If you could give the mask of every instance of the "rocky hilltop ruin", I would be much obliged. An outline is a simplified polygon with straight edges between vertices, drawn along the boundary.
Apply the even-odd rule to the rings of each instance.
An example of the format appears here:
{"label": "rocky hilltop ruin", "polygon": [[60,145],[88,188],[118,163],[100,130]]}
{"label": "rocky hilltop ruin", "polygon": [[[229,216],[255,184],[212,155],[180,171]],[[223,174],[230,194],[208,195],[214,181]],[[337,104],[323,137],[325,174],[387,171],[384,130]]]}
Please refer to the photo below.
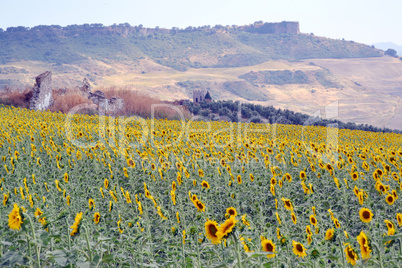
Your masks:
{"label": "rocky hilltop ruin", "polygon": [[[30,100],[30,104],[29,108],[32,110],[41,111],[50,108],[53,104],[52,72],[46,71],[35,78],[35,83],[32,97]],[[95,104],[97,105],[99,109],[108,114],[113,114],[123,110],[124,108],[124,99],[114,97],[109,99],[105,97],[104,92],[98,90],[92,93],[91,90],[92,88],[88,80],[84,78],[82,85],[77,89],[81,94],[85,96]]]}

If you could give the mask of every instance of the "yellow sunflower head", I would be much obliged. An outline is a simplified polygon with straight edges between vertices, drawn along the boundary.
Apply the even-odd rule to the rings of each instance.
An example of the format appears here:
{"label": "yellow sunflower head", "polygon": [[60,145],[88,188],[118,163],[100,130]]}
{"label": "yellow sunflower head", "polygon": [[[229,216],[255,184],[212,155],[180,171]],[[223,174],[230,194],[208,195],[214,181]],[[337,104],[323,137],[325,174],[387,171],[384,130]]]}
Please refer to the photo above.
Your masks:
{"label": "yellow sunflower head", "polygon": [[272,258],[275,257],[276,250],[276,246],[273,242],[272,240],[264,239],[262,239],[261,243],[262,249],[263,251],[271,253],[266,255],[268,258]]}
{"label": "yellow sunflower head", "polygon": [[366,235],[362,230],[361,233],[357,236],[357,240],[360,246],[361,254],[363,259],[365,260],[370,258],[370,254],[372,250],[371,250],[369,245],[369,241]]}
{"label": "yellow sunflower head", "polygon": [[348,244],[347,245],[347,246],[344,251],[345,251],[346,258],[347,262],[354,266],[355,265],[357,260],[358,260],[358,256],[352,247]]}
{"label": "yellow sunflower head", "polygon": [[368,223],[372,220],[373,216],[373,213],[369,210],[371,209],[365,208],[361,208],[359,212],[359,215],[362,222]]}
{"label": "yellow sunflower head", "polygon": [[335,233],[333,228],[329,229],[327,229],[326,232],[325,236],[325,240],[333,240],[334,236],[334,232]]}
{"label": "yellow sunflower head", "polygon": [[296,256],[304,258],[306,256],[307,256],[306,250],[303,245],[303,244],[297,242],[293,240],[292,242],[293,248],[293,252]]}
{"label": "yellow sunflower head", "polygon": [[207,220],[205,223],[205,228],[206,236],[213,244],[217,244],[220,243],[222,238],[219,236],[218,235],[218,228],[219,230],[218,223],[215,221]]}
{"label": "yellow sunflower head", "polygon": [[218,236],[223,237],[224,237],[230,234],[232,231],[234,227],[237,222],[237,221],[234,216],[232,216],[223,223],[219,226],[218,231]]}
{"label": "yellow sunflower head", "polygon": [[226,209],[226,214],[224,215],[228,218],[233,216],[235,217],[237,216],[237,212],[235,208],[234,207],[230,207]]}

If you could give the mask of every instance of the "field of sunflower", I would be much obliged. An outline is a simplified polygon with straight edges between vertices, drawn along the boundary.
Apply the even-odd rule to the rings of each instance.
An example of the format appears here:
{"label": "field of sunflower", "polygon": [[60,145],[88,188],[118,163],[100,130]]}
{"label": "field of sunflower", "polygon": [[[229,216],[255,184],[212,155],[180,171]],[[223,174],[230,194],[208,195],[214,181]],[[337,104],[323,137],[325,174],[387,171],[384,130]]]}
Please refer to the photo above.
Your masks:
{"label": "field of sunflower", "polygon": [[310,127],[245,123],[150,120],[41,112],[9,107],[0,107],[0,195],[2,199],[0,206],[0,266],[12,266],[113,267],[117,265],[131,267],[344,267],[352,266],[369,267],[400,267],[402,262],[402,216],[400,196],[402,187],[402,135],[331,129],[324,127]]}

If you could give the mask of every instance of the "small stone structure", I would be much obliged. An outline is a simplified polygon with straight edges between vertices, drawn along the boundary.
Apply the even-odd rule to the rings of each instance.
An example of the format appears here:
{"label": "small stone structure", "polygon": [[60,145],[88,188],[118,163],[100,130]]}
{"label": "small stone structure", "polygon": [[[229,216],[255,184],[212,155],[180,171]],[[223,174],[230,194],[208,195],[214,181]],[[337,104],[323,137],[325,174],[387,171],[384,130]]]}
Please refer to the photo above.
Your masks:
{"label": "small stone structure", "polygon": [[197,103],[201,102],[205,100],[205,96],[207,92],[205,89],[200,89],[202,90],[194,90],[193,93],[193,103]]}
{"label": "small stone structure", "polygon": [[33,93],[32,97],[30,101],[30,109],[35,110],[45,110],[49,108],[53,103],[52,86],[52,74],[50,71],[46,71],[35,78],[36,81],[34,86]]}
{"label": "small stone structure", "polygon": [[123,110],[124,106],[124,100],[120,98],[112,97],[114,98],[108,99],[106,98],[104,92],[98,90],[93,93],[91,92],[88,93],[88,99],[92,100],[93,103],[99,105],[99,108],[104,111],[108,113],[115,113],[120,111]]}
{"label": "small stone structure", "polygon": [[79,90],[83,93],[87,95],[90,93],[92,88],[87,78],[84,78],[83,81],[82,86],[79,87]]}

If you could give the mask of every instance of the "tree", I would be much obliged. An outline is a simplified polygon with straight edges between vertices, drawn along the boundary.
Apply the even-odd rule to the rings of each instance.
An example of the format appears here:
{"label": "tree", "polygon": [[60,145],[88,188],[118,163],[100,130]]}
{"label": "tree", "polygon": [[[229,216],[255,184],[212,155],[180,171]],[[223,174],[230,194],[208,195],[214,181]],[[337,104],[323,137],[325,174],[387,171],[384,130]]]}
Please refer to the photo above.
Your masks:
{"label": "tree", "polygon": [[391,48],[390,48],[386,50],[385,53],[385,54],[390,56],[395,57],[397,56],[397,51]]}
{"label": "tree", "polygon": [[208,90],[204,98],[206,101],[207,99],[212,100],[212,99],[210,95],[209,91]]}

